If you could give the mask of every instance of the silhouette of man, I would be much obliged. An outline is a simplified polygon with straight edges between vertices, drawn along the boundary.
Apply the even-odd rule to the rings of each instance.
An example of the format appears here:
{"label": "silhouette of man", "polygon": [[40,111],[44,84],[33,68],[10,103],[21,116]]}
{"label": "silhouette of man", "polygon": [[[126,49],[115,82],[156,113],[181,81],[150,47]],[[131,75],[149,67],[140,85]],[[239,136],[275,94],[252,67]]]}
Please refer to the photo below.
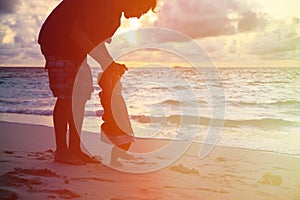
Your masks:
{"label": "silhouette of man", "polygon": [[[105,117],[105,134],[109,135],[109,129],[113,131],[116,124],[112,125],[115,121],[111,119],[111,109],[107,102],[103,104],[103,101],[111,100],[112,89],[127,69],[125,65],[115,63],[106,48],[105,42],[109,42],[112,37],[120,25],[120,19],[123,13],[126,18],[130,18],[134,17],[139,18],[151,9],[154,10],[156,6],[156,0],[63,0],[52,12],[45,21],[41,29],[38,42],[40,43],[42,53],[45,57],[46,62],[45,66],[48,70],[49,82],[52,93],[57,99],[54,109],[53,116],[56,144],[56,148],[54,161],[71,164],[79,164],[99,162],[81,150],[80,134],[84,113],[85,103],[90,97],[93,90],[91,72],[86,60],[88,54],[99,63],[104,71],[99,82],[103,90],[100,96],[102,97],[101,102],[104,108]],[[116,143],[125,150],[129,148],[131,139],[124,143]],[[66,134],[69,125],[69,146],[67,142]],[[74,87],[76,83],[81,89],[79,93]]]}

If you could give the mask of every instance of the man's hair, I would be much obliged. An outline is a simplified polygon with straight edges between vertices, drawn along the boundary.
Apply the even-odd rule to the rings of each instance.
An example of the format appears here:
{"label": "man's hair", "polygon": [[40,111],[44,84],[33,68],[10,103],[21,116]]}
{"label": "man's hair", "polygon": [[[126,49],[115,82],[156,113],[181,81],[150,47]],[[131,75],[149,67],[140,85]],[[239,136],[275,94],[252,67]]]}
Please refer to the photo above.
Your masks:
{"label": "man's hair", "polygon": [[157,5],[157,0],[146,0],[149,2],[150,8],[153,12],[156,12],[155,9]]}

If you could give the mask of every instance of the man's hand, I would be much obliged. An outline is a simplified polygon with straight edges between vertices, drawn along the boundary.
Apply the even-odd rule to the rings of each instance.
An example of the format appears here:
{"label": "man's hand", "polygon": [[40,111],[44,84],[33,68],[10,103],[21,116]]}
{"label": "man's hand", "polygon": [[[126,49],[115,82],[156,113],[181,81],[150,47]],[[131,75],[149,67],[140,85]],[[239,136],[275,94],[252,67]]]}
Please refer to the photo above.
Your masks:
{"label": "man's hand", "polygon": [[128,69],[125,64],[114,63],[117,65],[118,65],[118,69],[120,77],[121,75],[122,77],[125,72],[126,71],[128,71]]}
{"label": "man's hand", "polygon": [[99,75],[98,80],[98,84],[102,87],[112,81],[115,82],[115,81],[120,79],[128,69],[125,64],[121,64],[113,62],[104,70],[104,72]]}

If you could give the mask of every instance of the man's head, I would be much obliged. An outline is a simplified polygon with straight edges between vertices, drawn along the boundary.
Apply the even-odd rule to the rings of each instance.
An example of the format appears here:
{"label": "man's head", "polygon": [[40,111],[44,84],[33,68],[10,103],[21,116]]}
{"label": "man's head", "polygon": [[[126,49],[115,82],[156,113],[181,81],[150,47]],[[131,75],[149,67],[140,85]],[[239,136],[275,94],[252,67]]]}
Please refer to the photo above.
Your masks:
{"label": "man's head", "polygon": [[152,12],[156,8],[157,0],[117,0],[118,4],[120,7],[121,11],[123,11],[126,18],[140,18],[143,14],[147,13],[151,8]]}

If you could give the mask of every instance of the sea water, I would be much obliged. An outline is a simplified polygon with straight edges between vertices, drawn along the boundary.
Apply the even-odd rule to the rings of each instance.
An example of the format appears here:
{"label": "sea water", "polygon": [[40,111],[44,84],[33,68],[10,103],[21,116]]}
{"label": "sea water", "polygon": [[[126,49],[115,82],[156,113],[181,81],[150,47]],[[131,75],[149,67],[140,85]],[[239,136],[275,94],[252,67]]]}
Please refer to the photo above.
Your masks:
{"label": "sea water", "polygon": [[[147,67],[143,68],[130,68],[122,80],[124,97],[126,101],[135,136],[157,138],[169,138],[203,142],[210,142],[218,145],[276,152],[295,155],[300,155],[300,68],[220,68],[216,71],[209,69],[200,69],[176,67],[172,68]],[[55,99],[49,89],[47,72],[44,68],[30,67],[0,67],[0,121],[13,121],[48,125],[52,126],[52,116]],[[98,94],[102,90],[97,84],[97,76],[102,71],[98,68],[92,68],[94,83],[94,91],[91,100],[87,102],[83,130],[98,133],[102,122],[101,117],[103,113]],[[215,128],[219,131],[210,133]],[[214,137],[208,137],[212,133]]]}

